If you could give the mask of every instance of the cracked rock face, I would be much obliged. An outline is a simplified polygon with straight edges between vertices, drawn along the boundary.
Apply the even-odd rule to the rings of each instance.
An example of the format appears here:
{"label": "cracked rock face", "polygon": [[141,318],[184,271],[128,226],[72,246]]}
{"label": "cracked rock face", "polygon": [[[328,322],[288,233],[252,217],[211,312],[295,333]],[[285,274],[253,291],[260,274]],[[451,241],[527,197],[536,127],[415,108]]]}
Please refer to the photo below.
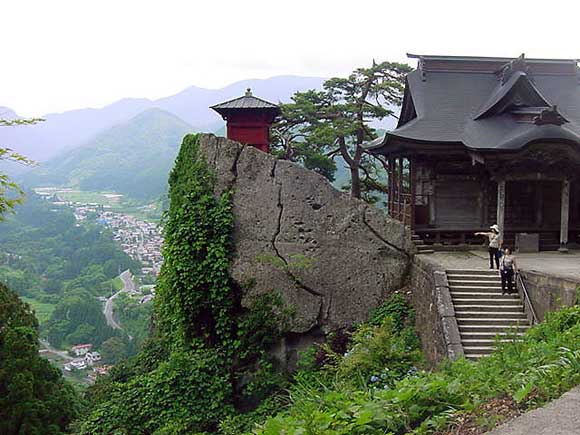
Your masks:
{"label": "cracked rock face", "polygon": [[211,135],[202,135],[200,139],[201,151],[218,175],[217,193],[232,186],[235,221],[234,241],[235,251],[231,274],[245,291],[245,300],[250,301],[254,295],[274,290],[279,292],[287,304],[294,307],[295,315],[291,332],[301,334],[311,331],[327,332],[347,327],[366,319],[370,310],[378,305],[384,297],[403,285],[413,250],[410,235],[400,223],[385,216],[384,212],[334,189],[324,177],[290,162],[279,160],[254,148]]}

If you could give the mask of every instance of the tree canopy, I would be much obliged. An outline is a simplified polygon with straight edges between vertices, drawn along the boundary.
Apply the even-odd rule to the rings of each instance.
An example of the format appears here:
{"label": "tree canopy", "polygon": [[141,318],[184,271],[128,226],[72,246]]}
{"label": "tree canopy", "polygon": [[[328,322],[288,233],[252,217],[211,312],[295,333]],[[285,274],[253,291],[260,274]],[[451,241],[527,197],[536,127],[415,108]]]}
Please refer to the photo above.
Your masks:
{"label": "tree canopy", "polygon": [[59,370],[47,360],[39,356],[38,333],[38,323],[29,306],[22,301],[10,290],[0,283],[0,434],[58,434],[63,432],[78,412],[77,398],[72,386],[65,382]]}
{"label": "tree canopy", "polygon": [[[0,172],[0,220],[2,220],[5,213],[12,210],[14,206],[22,202],[24,193],[22,190],[7,174]],[[34,164],[33,161],[20,154],[0,143],[0,161],[8,161],[29,166]],[[22,125],[31,125],[44,120],[38,118],[30,119],[18,119],[12,120],[0,119],[0,127],[6,127]]]}
{"label": "tree canopy", "polygon": [[336,167],[335,159],[340,156],[348,166],[350,171],[350,192],[353,197],[359,198],[373,191],[386,191],[380,180],[379,174],[386,164],[373,158],[361,145],[366,142],[378,137],[372,123],[390,116],[395,117],[395,109],[402,103],[405,75],[412,70],[407,64],[387,62],[377,63],[373,61],[372,66],[367,68],[357,68],[346,78],[331,78],[325,82],[322,91],[311,90],[297,93],[292,97],[293,103],[281,105],[282,117],[273,127],[273,151],[281,158],[302,163],[306,167],[312,169],[333,180]]}

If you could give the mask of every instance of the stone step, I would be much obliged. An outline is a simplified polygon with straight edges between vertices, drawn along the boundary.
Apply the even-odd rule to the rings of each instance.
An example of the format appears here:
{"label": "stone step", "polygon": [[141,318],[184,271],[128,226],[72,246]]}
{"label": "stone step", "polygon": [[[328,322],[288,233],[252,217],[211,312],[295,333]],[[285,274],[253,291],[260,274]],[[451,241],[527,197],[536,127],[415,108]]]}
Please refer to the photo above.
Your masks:
{"label": "stone step", "polygon": [[[453,291],[450,292],[455,304],[455,299],[491,299],[490,296],[495,293],[491,292],[457,292]],[[511,301],[520,299],[518,294],[508,294],[502,295],[500,291],[497,296],[498,300],[504,300]]]}
{"label": "stone step", "polygon": [[497,281],[501,282],[500,276],[480,274],[447,274],[448,280],[459,281],[492,281],[496,282]]}
{"label": "stone step", "polygon": [[522,312],[517,312],[509,311],[503,312],[491,311],[487,312],[483,311],[467,311],[455,309],[455,313],[457,318],[486,318],[509,319],[520,319],[527,320],[526,314]]}
{"label": "stone step", "polygon": [[522,324],[515,326],[505,325],[501,325],[493,324],[495,325],[467,324],[459,325],[459,330],[462,337],[467,333],[473,333],[477,332],[484,333],[493,333],[494,335],[498,333],[506,333],[510,334],[518,332],[525,332],[529,327],[528,325]]}
{"label": "stone step", "polygon": [[468,354],[470,355],[465,355],[465,358],[473,361],[477,361],[479,359],[483,357],[487,356],[489,355],[483,354]]}
{"label": "stone step", "polygon": [[463,293],[497,293],[501,295],[501,287],[488,287],[468,286],[454,286],[449,288],[452,292]]}
{"label": "stone step", "polygon": [[455,275],[459,274],[466,275],[477,275],[496,276],[500,276],[498,269],[451,269],[446,271],[448,275]]}
{"label": "stone step", "polygon": [[462,341],[467,340],[493,340],[497,337],[510,341],[514,338],[522,337],[524,333],[522,332],[513,332],[461,332],[460,334]]}
{"label": "stone step", "polygon": [[522,325],[527,324],[527,319],[525,319],[514,317],[505,318],[491,317],[464,317],[456,316],[457,321],[460,327],[464,325],[486,325],[501,326],[505,327]]}
{"label": "stone step", "polygon": [[503,312],[524,313],[524,307],[522,304],[496,305],[467,304],[462,303],[460,304],[455,304],[455,311],[458,312]]}
{"label": "stone step", "polygon": [[516,296],[514,295],[500,295],[496,297],[492,297],[489,293],[479,293],[485,296],[477,297],[471,297],[471,294],[467,293],[456,293],[454,298],[452,294],[454,306],[458,307],[464,305],[477,305],[481,306],[498,305],[504,306],[517,304],[521,304],[520,298],[512,298],[509,296]]}
{"label": "stone step", "polygon": [[501,280],[497,279],[498,280],[458,280],[448,279],[448,284],[449,282],[450,287],[457,286],[473,286],[494,287],[501,287]]}
{"label": "stone step", "polygon": [[[496,342],[495,338],[468,339],[467,339],[461,339],[463,347],[480,346],[494,346]],[[510,343],[516,341],[520,341],[522,340],[504,339],[498,340],[503,343]]]}
{"label": "stone step", "polygon": [[418,250],[418,254],[431,254],[435,252],[433,249],[420,249],[422,250]]}
{"label": "stone step", "polygon": [[463,346],[464,354],[467,355],[473,354],[480,355],[486,355],[490,354],[494,350],[494,346]]}

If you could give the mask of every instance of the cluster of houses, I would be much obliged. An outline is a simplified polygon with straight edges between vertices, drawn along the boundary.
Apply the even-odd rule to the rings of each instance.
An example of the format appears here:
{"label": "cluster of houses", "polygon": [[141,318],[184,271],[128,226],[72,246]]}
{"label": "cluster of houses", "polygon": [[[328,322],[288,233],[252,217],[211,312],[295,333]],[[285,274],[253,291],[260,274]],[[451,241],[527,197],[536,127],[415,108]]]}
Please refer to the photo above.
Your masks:
{"label": "cluster of houses", "polygon": [[161,247],[163,240],[159,227],[155,224],[139,220],[132,216],[109,211],[105,211],[100,214],[98,221],[111,228],[114,233],[114,239],[118,242],[125,253],[142,263],[143,267],[142,271],[144,275],[149,274],[158,275],[163,259],[161,255]]}
{"label": "cluster of houses", "polygon": [[[72,347],[70,351],[75,357],[74,359],[64,365],[64,370],[68,371],[77,370],[84,370],[95,365],[100,363],[101,359],[101,355],[97,352],[92,350],[92,344],[80,344]],[[105,374],[108,370],[107,366],[99,366],[92,369],[97,373]]]}
{"label": "cluster of houses", "polygon": [[158,276],[163,259],[161,253],[161,247],[163,240],[160,228],[155,224],[137,219],[133,216],[112,211],[111,206],[95,203],[83,203],[72,201],[66,201],[59,197],[57,188],[36,188],[35,192],[50,201],[53,206],[68,206],[72,208],[78,225],[90,217],[95,217],[97,222],[110,228],[113,232],[115,241],[119,244],[123,251],[143,264],[142,274]]}

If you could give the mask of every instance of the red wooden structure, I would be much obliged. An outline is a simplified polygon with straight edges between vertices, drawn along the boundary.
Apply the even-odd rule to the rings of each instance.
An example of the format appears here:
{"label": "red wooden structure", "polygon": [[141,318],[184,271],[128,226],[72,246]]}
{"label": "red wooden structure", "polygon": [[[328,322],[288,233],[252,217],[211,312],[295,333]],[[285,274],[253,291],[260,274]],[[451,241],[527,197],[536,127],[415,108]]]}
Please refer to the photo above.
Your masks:
{"label": "red wooden structure", "polygon": [[253,96],[249,87],[244,96],[215,105],[210,108],[219,113],[226,122],[226,132],[227,138],[252,146],[267,153],[269,152],[269,132],[271,124],[280,113],[280,109],[277,105]]}

